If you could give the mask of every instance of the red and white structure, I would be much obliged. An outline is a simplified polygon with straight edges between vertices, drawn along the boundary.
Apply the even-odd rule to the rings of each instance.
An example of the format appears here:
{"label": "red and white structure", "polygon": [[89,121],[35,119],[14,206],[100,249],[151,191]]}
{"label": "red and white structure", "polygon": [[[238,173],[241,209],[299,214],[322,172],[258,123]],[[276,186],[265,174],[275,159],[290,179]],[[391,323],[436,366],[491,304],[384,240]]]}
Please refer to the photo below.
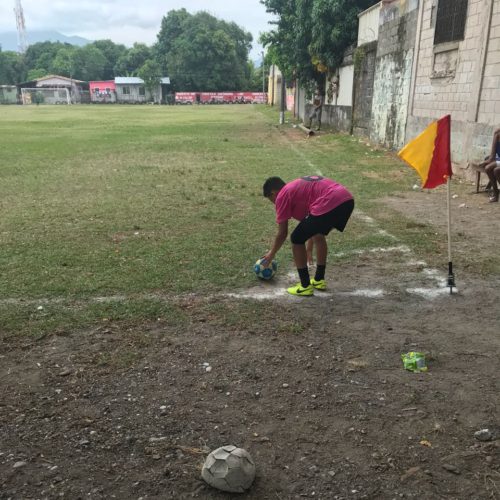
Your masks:
{"label": "red and white structure", "polygon": [[175,92],[175,104],[235,104],[266,103],[267,98],[267,94],[262,92]]}
{"label": "red and white structure", "polygon": [[104,81],[90,81],[89,83],[90,101],[96,103],[113,103],[117,101],[116,92],[116,85],[114,80],[108,80]]}

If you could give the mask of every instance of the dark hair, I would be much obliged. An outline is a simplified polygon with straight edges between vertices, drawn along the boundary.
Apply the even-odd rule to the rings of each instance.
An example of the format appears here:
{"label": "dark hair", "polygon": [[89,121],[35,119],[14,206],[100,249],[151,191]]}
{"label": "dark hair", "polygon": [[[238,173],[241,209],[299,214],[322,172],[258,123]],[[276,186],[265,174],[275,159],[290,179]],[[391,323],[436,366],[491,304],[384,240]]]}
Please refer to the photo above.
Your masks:
{"label": "dark hair", "polygon": [[279,177],[269,177],[265,182],[263,186],[263,196],[265,197],[269,197],[272,193],[272,191],[277,191],[281,190],[281,188],[285,186],[286,183]]}

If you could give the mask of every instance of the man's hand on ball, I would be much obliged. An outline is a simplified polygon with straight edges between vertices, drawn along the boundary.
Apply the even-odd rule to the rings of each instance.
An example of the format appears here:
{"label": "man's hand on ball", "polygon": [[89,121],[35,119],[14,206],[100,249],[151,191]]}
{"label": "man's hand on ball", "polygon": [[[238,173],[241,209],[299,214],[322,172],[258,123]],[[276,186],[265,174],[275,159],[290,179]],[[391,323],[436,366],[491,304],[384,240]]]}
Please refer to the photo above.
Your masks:
{"label": "man's hand on ball", "polygon": [[274,255],[270,252],[261,257],[262,261],[262,263],[264,266],[265,267],[269,267],[274,259]]}

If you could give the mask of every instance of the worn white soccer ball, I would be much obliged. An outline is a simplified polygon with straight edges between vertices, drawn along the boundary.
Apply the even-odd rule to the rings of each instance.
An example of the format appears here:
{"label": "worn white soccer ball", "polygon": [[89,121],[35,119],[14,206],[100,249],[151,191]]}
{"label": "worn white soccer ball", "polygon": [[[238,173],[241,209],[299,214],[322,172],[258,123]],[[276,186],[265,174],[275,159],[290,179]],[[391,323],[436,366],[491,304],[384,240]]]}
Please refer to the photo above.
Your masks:
{"label": "worn white soccer ball", "polygon": [[250,455],[246,450],[230,445],[219,448],[211,452],[208,456],[202,468],[202,478],[211,486],[223,491],[238,493],[242,493],[250,487],[255,477],[255,465]]}

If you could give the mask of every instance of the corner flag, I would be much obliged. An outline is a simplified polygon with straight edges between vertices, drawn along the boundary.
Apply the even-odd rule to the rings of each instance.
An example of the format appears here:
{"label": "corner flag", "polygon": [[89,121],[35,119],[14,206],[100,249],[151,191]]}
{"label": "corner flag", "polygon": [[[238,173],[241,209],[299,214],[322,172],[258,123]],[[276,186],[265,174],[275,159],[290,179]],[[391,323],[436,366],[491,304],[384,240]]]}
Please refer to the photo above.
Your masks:
{"label": "corner flag", "polygon": [[445,183],[447,184],[448,245],[448,277],[447,284],[452,294],[455,283],[451,252],[451,194],[450,181],[452,174],[450,146],[451,124],[451,118],[449,114],[430,124],[421,134],[411,141],[398,152],[398,156],[417,171],[422,180],[422,187],[431,189]]}
{"label": "corner flag", "polygon": [[417,171],[422,180],[422,187],[431,189],[447,182],[452,175],[450,147],[450,115],[447,115],[442,118],[432,123],[418,136],[407,144],[398,152],[398,156]]}

